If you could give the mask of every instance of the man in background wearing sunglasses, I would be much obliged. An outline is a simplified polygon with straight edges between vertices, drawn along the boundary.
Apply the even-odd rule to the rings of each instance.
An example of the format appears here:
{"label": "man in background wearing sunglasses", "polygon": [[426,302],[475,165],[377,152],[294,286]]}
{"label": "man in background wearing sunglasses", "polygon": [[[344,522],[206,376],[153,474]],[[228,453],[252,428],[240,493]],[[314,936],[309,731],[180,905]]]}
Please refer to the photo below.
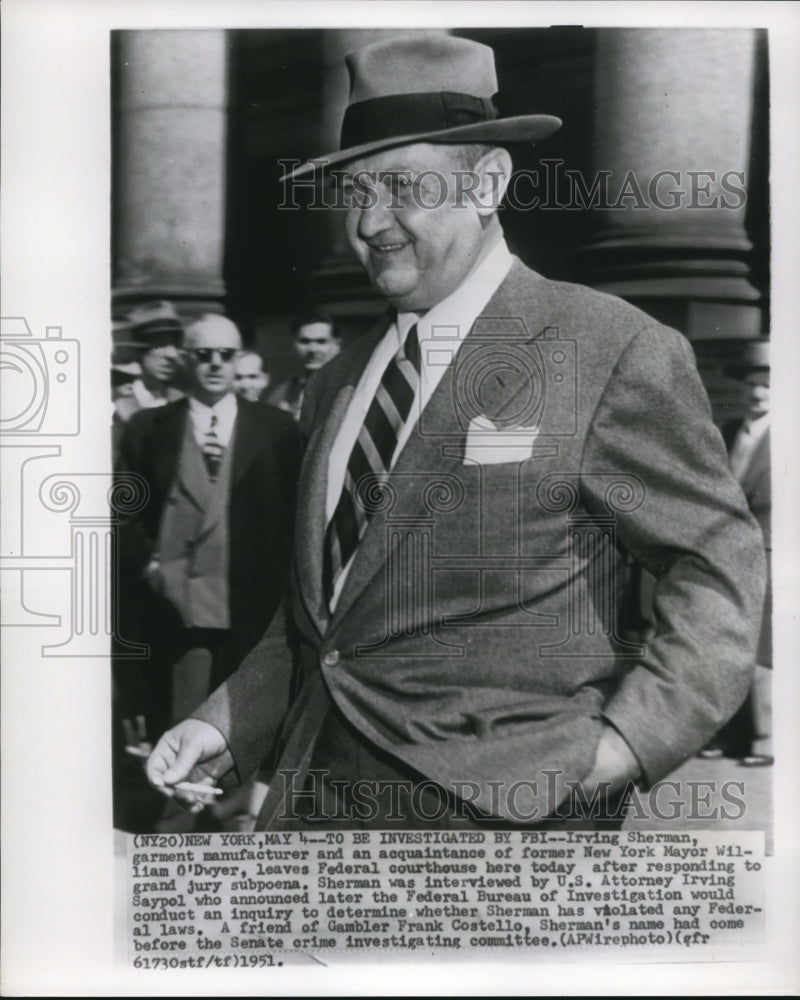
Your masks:
{"label": "man in background wearing sunglasses", "polygon": [[187,398],[134,415],[121,442],[120,471],[138,473],[148,484],[149,495],[143,507],[120,524],[120,563],[123,603],[138,602],[142,634],[137,638],[151,647],[140,693],[145,704],[126,709],[146,716],[150,740],[193,709],[232,672],[263,634],[280,606],[287,577],[300,452],[296,428],[290,416],[272,407],[250,402],[234,394],[235,359],[242,346],[237,326],[223,316],[207,314],[187,324],[183,350],[189,382]]}

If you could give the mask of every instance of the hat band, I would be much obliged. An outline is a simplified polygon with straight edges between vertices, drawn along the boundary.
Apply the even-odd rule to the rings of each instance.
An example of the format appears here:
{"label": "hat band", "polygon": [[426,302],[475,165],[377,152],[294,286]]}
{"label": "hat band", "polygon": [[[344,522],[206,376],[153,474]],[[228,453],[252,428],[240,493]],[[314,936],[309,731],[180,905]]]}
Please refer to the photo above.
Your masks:
{"label": "hat band", "polygon": [[345,112],[341,134],[341,149],[344,150],[377,141],[422,133],[435,132],[496,119],[499,115],[497,109],[490,99],[454,92],[423,92],[392,95],[370,99],[350,105]]}
{"label": "hat band", "polygon": [[159,318],[136,324],[131,331],[135,338],[146,338],[159,333],[168,333],[180,336],[184,333],[180,322],[169,318]]}

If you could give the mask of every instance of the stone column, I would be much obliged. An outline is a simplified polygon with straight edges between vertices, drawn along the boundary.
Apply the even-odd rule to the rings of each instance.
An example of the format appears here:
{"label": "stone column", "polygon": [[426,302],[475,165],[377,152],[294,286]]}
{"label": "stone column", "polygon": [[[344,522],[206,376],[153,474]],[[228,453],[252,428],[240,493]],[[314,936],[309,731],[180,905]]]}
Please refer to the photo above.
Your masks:
{"label": "stone column", "polygon": [[117,129],[115,176],[115,248],[114,301],[121,312],[138,301],[164,298],[177,302],[186,313],[220,309],[226,292],[223,277],[228,100],[227,35],[222,30],[164,31],[126,31],[119,34]]}
{"label": "stone column", "polygon": [[587,278],[593,286],[628,298],[695,339],[757,336],[761,331],[760,295],[750,281],[749,255],[752,246],[745,228],[749,178],[756,35],[750,30],[684,29],[599,30],[596,58],[593,172],[587,183],[601,177],[600,196],[607,189],[607,202],[594,205],[592,234],[583,250]]}

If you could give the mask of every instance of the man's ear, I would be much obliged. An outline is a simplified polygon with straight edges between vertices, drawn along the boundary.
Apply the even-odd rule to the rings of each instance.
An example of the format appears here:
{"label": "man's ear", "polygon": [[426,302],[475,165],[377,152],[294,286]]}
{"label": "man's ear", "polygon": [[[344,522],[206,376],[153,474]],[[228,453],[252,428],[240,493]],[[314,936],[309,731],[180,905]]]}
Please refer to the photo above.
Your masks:
{"label": "man's ear", "polygon": [[478,177],[478,184],[474,191],[474,196],[478,213],[483,216],[488,216],[497,211],[504,196],[509,183],[513,167],[510,155],[506,149],[499,147],[494,147],[482,156],[474,167]]}

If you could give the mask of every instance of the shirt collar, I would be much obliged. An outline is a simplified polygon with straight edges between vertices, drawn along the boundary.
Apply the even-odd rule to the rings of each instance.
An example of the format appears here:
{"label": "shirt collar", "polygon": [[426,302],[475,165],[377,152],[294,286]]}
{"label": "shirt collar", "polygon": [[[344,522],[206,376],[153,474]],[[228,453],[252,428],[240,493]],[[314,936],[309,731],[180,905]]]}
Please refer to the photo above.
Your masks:
{"label": "shirt collar", "polygon": [[166,389],[162,395],[156,396],[144,383],[142,379],[136,379],[132,384],[132,393],[136,400],[142,408],[153,408],[158,406],[165,405],[168,401],[168,394]]}
{"label": "shirt collar", "polygon": [[767,412],[749,421],[744,421],[744,426],[748,433],[753,436],[759,435],[769,427],[769,420],[770,414]]}
{"label": "shirt collar", "polygon": [[189,405],[191,414],[197,417],[204,416],[209,420],[212,413],[217,415],[218,420],[234,417],[236,414],[237,406],[236,397],[233,392],[230,392],[211,407],[208,406],[194,397],[189,397]]}
{"label": "shirt collar", "polygon": [[466,336],[475,320],[507,275],[514,260],[502,236],[489,251],[480,263],[449,296],[434,306],[422,317],[414,313],[398,313],[395,326],[399,344],[403,343],[411,327],[416,323],[418,327],[418,336],[421,341],[430,337],[434,328],[440,326],[436,331],[436,339],[461,340]]}

